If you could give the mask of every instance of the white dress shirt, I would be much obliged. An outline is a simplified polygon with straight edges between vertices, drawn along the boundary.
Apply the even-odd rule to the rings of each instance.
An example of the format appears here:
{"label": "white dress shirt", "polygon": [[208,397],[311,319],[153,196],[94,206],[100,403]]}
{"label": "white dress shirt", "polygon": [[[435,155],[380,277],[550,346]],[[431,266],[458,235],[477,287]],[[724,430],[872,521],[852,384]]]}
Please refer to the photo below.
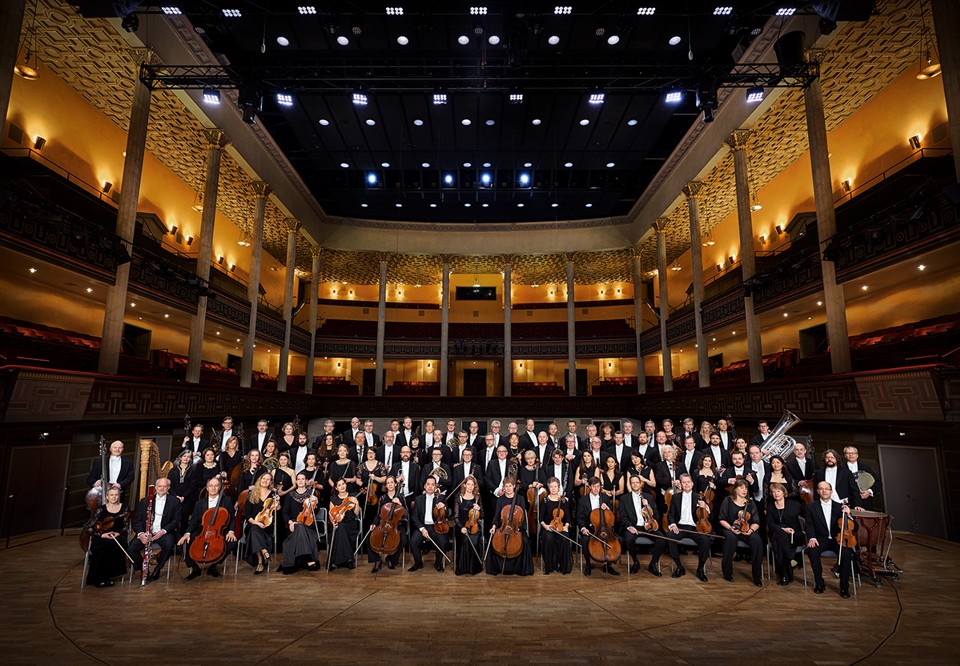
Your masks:
{"label": "white dress shirt", "polygon": [[111,455],[108,463],[109,467],[108,474],[108,483],[118,483],[118,480],[122,461],[120,456],[113,456]]}
{"label": "white dress shirt", "polygon": [[161,528],[161,524],[166,501],[168,496],[167,495],[161,496],[157,495],[154,500],[153,515],[153,521],[150,529],[151,533],[157,533]]}
{"label": "white dress shirt", "polygon": [[679,524],[694,525],[695,521],[693,517],[693,508],[694,502],[692,493],[683,492],[681,495],[681,511]]}

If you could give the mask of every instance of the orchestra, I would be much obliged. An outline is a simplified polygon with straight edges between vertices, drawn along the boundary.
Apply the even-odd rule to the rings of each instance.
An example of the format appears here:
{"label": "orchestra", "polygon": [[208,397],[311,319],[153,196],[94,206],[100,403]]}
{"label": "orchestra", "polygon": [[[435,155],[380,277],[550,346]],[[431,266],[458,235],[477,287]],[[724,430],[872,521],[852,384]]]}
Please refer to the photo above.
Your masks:
{"label": "orchestra", "polygon": [[661,579],[661,558],[669,553],[674,578],[685,576],[684,557],[696,556],[696,578],[705,584],[707,560],[719,555],[723,579],[733,582],[736,561],[749,564],[752,582],[760,588],[768,547],[779,587],[790,585],[804,555],[812,568],[815,594],[826,590],[821,557],[837,558],[841,598],[849,597],[850,577],[861,561],[852,537],[859,512],[868,511],[881,486],[878,473],[860,460],[856,446],[826,450],[817,460],[808,441],[783,441],[786,428],[760,421],[761,431],[749,444],[735,433],[729,415],[719,427],[683,418],[683,432],[673,433],[673,420],[644,420],[644,430],[633,433],[633,423],[589,425],[580,439],[576,419],[567,421],[564,435],[554,422],[539,430],[530,418],[522,435],[512,421],[506,434],[481,432],[477,420],[460,430],[448,419],[445,430],[425,429],[426,449],[419,449],[420,430],[408,416],[382,435],[373,432],[373,421],[354,418],[341,434],[329,418],[312,442],[297,420],[283,424],[279,439],[265,418],[258,421],[256,434],[244,440],[242,426],[206,437],[201,424],[188,425],[182,447],[131,515],[123,502],[124,490],[134,482],[133,465],[123,458],[123,442],[114,441],[93,464],[88,481],[97,490],[108,468],[107,493],[92,509],[84,531],[90,540],[87,584],[109,588],[130,562],[143,568],[143,584],[156,582],[169,559],[187,564],[186,580],[196,579],[204,566],[211,577],[221,576],[218,566],[234,551],[251,566],[254,576],[268,572],[275,556],[284,575],[328,569],[355,568],[358,554],[365,549],[374,575],[397,569],[408,553],[413,559],[409,574],[424,569],[424,555],[432,550],[434,569],[442,573],[450,562],[458,576],[493,575],[571,574],[576,560],[583,575],[590,576],[596,566],[614,578],[625,555],[629,574],[639,574],[644,553],[647,573]]}

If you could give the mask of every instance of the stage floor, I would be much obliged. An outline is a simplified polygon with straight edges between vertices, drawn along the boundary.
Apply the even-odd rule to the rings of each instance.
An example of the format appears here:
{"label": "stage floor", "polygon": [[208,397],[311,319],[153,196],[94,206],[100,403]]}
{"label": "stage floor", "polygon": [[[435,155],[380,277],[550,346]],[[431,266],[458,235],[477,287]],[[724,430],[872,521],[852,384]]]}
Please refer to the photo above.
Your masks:
{"label": "stage floor", "polygon": [[118,582],[112,589],[80,588],[82,557],[76,535],[32,534],[14,540],[8,550],[0,550],[0,575],[5,603],[0,611],[0,664],[127,664],[146,661],[157,664],[366,663],[377,660],[393,664],[442,662],[501,663],[670,663],[711,665],[731,663],[906,664],[953,662],[960,625],[956,599],[960,598],[960,545],[906,534],[897,537],[890,555],[905,572],[897,584],[887,579],[879,589],[866,581],[859,597],[840,599],[837,579],[828,578],[826,594],[816,595],[800,581],[784,589],[768,581],[761,590],[752,584],[747,563],[736,563],[734,584],[722,580],[716,557],[708,584],[696,581],[694,556],[684,556],[688,576],[673,580],[666,571],[660,580],[643,573],[611,577],[595,569],[590,579],[578,574],[526,577],[455,577],[450,567],[443,575],[431,568],[432,554],[425,555],[426,569],[412,574],[398,569],[373,575],[365,563],[355,570],[255,576],[244,563],[234,577],[232,559],[224,577],[184,581],[185,567],[145,588]]}

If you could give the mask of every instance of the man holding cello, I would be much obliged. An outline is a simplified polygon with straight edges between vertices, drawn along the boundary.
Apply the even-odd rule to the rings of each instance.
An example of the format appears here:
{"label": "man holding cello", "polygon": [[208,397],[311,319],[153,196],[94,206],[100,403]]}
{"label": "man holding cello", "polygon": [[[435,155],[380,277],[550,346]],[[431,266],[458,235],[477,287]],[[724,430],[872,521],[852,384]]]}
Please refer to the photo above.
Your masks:
{"label": "man holding cello", "polygon": [[237,540],[233,530],[234,520],[233,508],[231,500],[223,501],[220,477],[215,475],[206,482],[206,495],[198,501],[194,508],[186,532],[176,545],[191,544],[185,555],[185,560],[190,569],[186,579],[191,580],[201,576],[201,566],[208,565],[207,574],[212,577],[218,577],[222,574],[216,568],[227,556],[229,545]]}
{"label": "man holding cello", "polygon": [[[613,531],[615,519],[613,511],[603,500],[600,495],[601,483],[600,478],[594,476],[589,479],[590,492],[579,499],[577,510],[577,519],[580,535],[580,543],[583,550],[584,564],[583,573],[587,576],[591,575],[590,554],[590,542],[597,539],[606,542],[598,533],[606,527],[606,534],[615,542],[616,557],[610,559],[618,559],[620,551],[619,538],[615,536]],[[603,571],[614,576],[620,575],[611,562],[605,558],[603,564]],[[601,519],[598,525],[591,521],[591,513],[598,510]],[[604,548],[604,552],[613,547],[612,543]]]}

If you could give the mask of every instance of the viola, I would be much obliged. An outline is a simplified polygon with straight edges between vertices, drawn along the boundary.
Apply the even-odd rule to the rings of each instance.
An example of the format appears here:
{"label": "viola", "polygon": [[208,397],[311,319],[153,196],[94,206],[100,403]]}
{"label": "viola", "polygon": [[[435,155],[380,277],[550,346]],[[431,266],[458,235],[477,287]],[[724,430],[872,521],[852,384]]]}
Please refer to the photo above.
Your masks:
{"label": "viola", "polygon": [[249,493],[249,489],[245,489],[238,496],[236,505],[235,526],[234,530],[235,534],[242,534],[243,527],[244,523],[245,507]]}
{"label": "viola", "polygon": [[447,508],[445,504],[442,506],[437,506],[442,503],[438,500],[434,505],[433,508],[434,530],[439,534],[444,534],[448,533],[450,529],[448,519]]}
{"label": "viola", "polygon": [[481,514],[481,510],[479,502],[475,502],[473,506],[468,511],[468,520],[464,526],[469,534],[477,534],[479,530],[479,519]]}
{"label": "viola", "polygon": [[296,522],[304,525],[307,527],[313,526],[315,521],[314,502],[310,496],[303,501],[302,509],[297,517]]}
{"label": "viola", "polygon": [[539,521],[539,502],[546,493],[546,491],[542,486],[538,488],[532,485],[527,489],[528,515],[528,530],[531,534],[535,531]]}
{"label": "viola", "polygon": [[[712,526],[710,520],[710,515],[708,510],[702,507],[698,506],[695,513],[696,523],[696,530],[700,533],[709,534],[712,530]],[[704,492],[699,493],[700,500],[709,504],[706,499],[706,493]]]}
{"label": "viola", "polygon": [[523,552],[523,543],[520,531],[525,517],[523,509],[516,504],[517,494],[515,494],[510,504],[502,507],[500,515],[500,526],[496,529],[492,539],[492,547],[495,553],[505,559],[518,557]]}
{"label": "viola", "polygon": [[747,509],[746,505],[738,512],[737,517],[732,526],[735,533],[746,535],[750,534],[750,526],[751,514]]}
{"label": "viola", "polygon": [[270,494],[264,501],[263,509],[258,513],[255,519],[256,521],[261,523],[264,527],[272,526],[273,518],[279,503],[279,497],[274,494]]}
{"label": "viola", "polygon": [[219,563],[227,557],[227,546],[223,531],[228,530],[230,517],[228,510],[220,506],[221,496],[218,500],[217,506],[208,509],[204,512],[201,522],[202,530],[198,536],[191,542],[189,550],[191,559],[199,566],[214,565]]}
{"label": "viola", "polygon": [[591,539],[588,548],[590,557],[597,562],[606,563],[618,561],[621,556],[621,546],[619,540],[613,531],[614,519],[613,513],[601,507],[590,512],[590,520],[595,538]]}
{"label": "viola", "polygon": [[127,516],[127,512],[122,512],[116,515],[107,515],[104,519],[94,522],[90,529],[93,534],[101,535],[113,531],[115,527],[119,523]]}
{"label": "viola", "polygon": [[354,511],[359,506],[356,498],[352,496],[348,496],[341,504],[330,509],[329,514],[331,521],[335,523],[339,523],[343,521],[349,511]]}
{"label": "viola", "polygon": [[373,528],[370,537],[370,545],[372,550],[379,555],[393,555],[399,550],[401,539],[399,524],[405,516],[405,510],[400,502],[391,501],[384,504],[380,509],[380,520],[378,525]]}

